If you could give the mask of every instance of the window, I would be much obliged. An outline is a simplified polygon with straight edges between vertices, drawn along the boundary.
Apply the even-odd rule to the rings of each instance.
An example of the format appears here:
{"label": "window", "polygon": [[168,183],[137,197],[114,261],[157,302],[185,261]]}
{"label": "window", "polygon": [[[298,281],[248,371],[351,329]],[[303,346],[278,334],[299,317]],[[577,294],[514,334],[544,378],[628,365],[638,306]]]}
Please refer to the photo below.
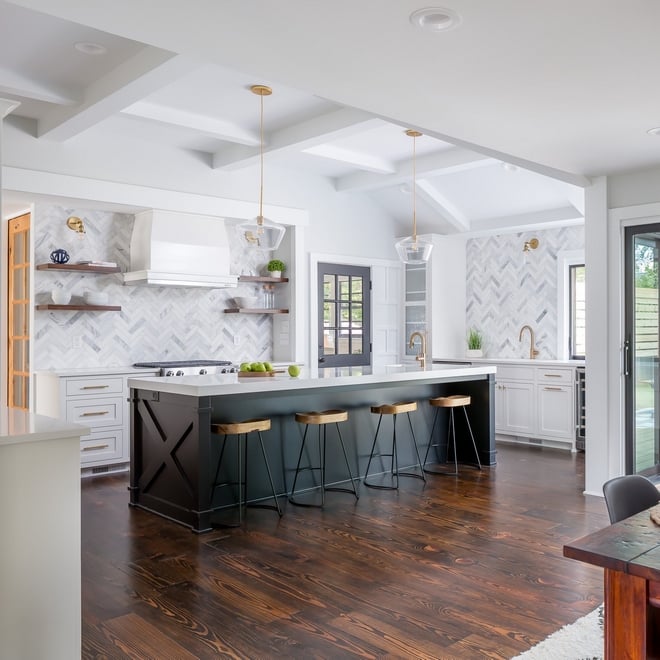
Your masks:
{"label": "window", "polygon": [[583,264],[570,264],[569,269],[569,353],[571,359],[585,359],[585,265]]}

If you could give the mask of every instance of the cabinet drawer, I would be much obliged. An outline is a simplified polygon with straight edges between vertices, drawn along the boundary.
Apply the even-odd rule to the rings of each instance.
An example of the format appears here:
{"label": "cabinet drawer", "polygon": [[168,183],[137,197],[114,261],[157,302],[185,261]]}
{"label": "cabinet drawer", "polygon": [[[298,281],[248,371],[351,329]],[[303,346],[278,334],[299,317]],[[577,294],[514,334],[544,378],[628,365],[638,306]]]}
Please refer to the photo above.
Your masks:
{"label": "cabinet drawer", "polygon": [[111,426],[121,426],[123,423],[123,409],[124,401],[123,397],[101,398],[96,399],[80,399],[68,400],[66,404],[66,417],[67,421],[75,423],[80,423],[90,427]]}
{"label": "cabinet drawer", "polygon": [[534,379],[534,367],[522,365],[502,365],[496,363],[497,371],[496,376],[496,380],[513,380],[528,381],[532,382]]}
{"label": "cabinet drawer", "polygon": [[81,438],[81,464],[85,464],[121,460],[123,457],[123,447],[124,443],[123,430],[119,429],[109,429],[106,431],[100,431]]}
{"label": "cabinet drawer", "polygon": [[90,396],[105,396],[113,394],[122,394],[124,391],[124,377],[109,377],[86,378],[74,379],[66,378],[66,397],[79,395]]}
{"label": "cabinet drawer", "polygon": [[546,384],[550,385],[555,384],[572,384],[574,377],[574,370],[567,368],[537,367],[537,382],[540,384]]}

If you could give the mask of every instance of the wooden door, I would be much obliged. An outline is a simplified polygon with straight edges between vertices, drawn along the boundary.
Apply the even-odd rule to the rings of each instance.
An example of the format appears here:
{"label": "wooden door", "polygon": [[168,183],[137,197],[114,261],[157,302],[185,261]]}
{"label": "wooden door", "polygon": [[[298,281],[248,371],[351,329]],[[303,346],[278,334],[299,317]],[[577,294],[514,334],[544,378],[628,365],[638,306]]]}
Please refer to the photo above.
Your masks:
{"label": "wooden door", "polygon": [[29,319],[30,246],[29,234],[30,230],[30,213],[9,220],[8,229],[8,296],[8,358],[7,362],[8,406],[27,410],[29,406],[29,346],[30,334]]}

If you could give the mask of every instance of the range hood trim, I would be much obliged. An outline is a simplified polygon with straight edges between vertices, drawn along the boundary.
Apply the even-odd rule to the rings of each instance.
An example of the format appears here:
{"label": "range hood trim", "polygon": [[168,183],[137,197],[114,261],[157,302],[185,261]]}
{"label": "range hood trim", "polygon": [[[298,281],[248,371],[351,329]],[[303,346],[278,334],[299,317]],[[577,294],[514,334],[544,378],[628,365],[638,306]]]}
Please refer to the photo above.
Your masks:
{"label": "range hood trim", "polygon": [[124,285],[163,286],[193,287],[204,288],[234,288],[238,286],[238,276],[226,276],[222,277],[216,276],[195,275],[176,273],[169,273],[146,270],[141,271],[135,271],[123,273]]}

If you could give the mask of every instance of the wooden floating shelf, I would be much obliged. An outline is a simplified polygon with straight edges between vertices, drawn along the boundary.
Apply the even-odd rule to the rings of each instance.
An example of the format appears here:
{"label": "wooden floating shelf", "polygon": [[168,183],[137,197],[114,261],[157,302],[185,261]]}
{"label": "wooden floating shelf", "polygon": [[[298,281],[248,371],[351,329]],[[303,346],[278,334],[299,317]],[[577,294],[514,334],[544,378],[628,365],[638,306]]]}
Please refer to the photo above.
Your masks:
{"label": "wooden floating shelf", "polygon": [[121,311],[121,306],[95,305],[81,305],[75,304],[59,305],[51,303],[49,304],[41,304],[35,306],[37,310],[69,311]]}
{"label": "wooden floating shelf", "polygon": [[63,264],[51,263],[46,263],[35,266],[37,270],[67,271],[72,272],[88,272],[102,274],[107,274],[120,273],[121,269],[117,266],[113,267],[105,266],[97,266],[89,264],[73,264],[67,263]]}
{"label": "wooden floating shelf", "polygon": [[278,278],[265,276],[245,276],[241,275],[238,279],[239,282],[252,282],[275,283],[285,283],[289,281],[289,279],[285,277]]}
{"label": "wooden floating shelf", "polygon": [[230,313],[234,314],[238,313],[249,314],[288,314],[290,310],[286,309],[279,309],[263,308],[259,309],[255,308],[231,308],[223,310],[226,313]]}

